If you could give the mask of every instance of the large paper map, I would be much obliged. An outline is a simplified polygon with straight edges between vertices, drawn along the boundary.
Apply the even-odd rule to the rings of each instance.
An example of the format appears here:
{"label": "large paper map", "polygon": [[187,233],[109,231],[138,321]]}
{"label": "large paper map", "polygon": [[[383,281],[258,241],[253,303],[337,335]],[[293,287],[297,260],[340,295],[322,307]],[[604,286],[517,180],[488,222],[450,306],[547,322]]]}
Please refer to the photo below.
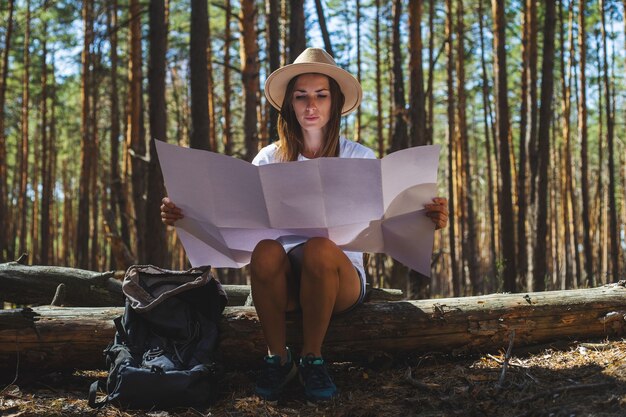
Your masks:
{"label": "large paper map", "polygon": [[327,237],[345,250],[379,253],[384,252],[418,272],[429,275],[435,224],[424,214],[424,205],[430,203],[436,192],[439,146],[421,146],[395,152],[380,159],[321,158],[305,161],[270,164],[258,167],[239,159],[211,152],[186,148],[155,141],[168,195],[182,210],[185,217],[176,223],[177,231],[192,266],[211,265],[215,267],[240,267],[249,263],[252,250],[260,240],[296,237]]}

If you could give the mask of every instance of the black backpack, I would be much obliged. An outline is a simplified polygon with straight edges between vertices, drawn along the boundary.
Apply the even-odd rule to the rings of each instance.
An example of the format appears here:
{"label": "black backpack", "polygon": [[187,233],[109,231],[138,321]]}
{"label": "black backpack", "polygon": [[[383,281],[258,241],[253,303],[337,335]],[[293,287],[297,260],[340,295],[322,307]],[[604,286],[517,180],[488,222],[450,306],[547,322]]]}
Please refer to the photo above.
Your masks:
{"label": "black backpack", "polygon": [[[227,300],[221,285],[210,275],[210,267],[193,268],[187,271],[171,271],[148,265],[144,266],[131,266],[126,273],[122,287],[126,300],[124,315],[114,320],[117,331],[113,341],[104,352],[109,370],[107,382],[97,381],[92,384],[89,395],[89,404],[96,409],[110,403],[123,408],[160,409],[178,406],[201,406],[209,404],[216,399],[217,384],[221,371],[216,359],[216,351],[218,340],[218,324]],[[96,395],[99,388],[108,394],[102,401],[96,401]]]}

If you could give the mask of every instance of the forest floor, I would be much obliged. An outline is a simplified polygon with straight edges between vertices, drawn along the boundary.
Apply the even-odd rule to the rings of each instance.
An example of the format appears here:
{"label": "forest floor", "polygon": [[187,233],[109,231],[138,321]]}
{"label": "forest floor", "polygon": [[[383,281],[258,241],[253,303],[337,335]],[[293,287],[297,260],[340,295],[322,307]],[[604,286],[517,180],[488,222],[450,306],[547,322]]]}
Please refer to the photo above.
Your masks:
{"label": "forest floor", "polygon": [[383,369],[366,368],[352,363],[337,363],[330,365],[330,372],[342,393],[331,403],[308,405],[297,382],[290,385],[281,401],[272,403],[259,400],[253,393],[256,372],[227,372],[222,382],[220,399],[214,406],[204,409],[182,409],[144,412],[124,411],[109,405],[100,410],[91,410],[86,402],[89,385],[97,378],[107,378],[103,371],[83,371],[70,374],[49,374],[36,377],[21,376],[13,383],[0,385],[0,417],[50,416],[155,417],[179,416],[183,417],[202,416],[343,416],[347,417],[428,416],[626,416],[626,339],[589,342],[574,342],[558,348],[545,346],[530,353],[512,351],[501,383],[505,354],[457,357],[435,354],[404,358],[400,363],[389,364]]}

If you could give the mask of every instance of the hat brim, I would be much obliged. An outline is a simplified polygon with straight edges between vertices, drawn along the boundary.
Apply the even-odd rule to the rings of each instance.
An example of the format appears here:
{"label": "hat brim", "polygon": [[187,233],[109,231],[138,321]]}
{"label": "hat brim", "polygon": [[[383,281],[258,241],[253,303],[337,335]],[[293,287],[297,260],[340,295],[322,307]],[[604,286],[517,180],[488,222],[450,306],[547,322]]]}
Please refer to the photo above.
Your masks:
{"label": "hat brim", "polygon": [[350,73],[335,65],[320,63],[293,63],[280,68],[269,75],[265,83],[264,91],[267,99],[274,108],[280,110],[283,104],[285,92],[288,84],[291,79],[299,75],[307,73],[317,73],[325,75],[334,79],[338,84],[345,98],[344,105],[342,109],[342,116],[350,113],[357,109],[361,102],[362,98],[362,88],[358,80]]}

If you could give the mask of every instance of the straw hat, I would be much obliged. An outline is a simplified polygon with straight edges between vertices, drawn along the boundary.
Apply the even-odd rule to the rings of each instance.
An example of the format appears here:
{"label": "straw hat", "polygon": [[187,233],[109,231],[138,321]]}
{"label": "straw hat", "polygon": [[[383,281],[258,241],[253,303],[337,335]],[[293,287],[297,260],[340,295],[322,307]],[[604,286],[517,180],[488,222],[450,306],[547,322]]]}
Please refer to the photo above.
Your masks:
{"label": "straw hat", "polygon": [[296,76],[307,73],[317,73],[326,75],[334,79],[338,84],[345,97],[345,101],[342,110],[342,115],[348,114],[354,111],[360,104],[362,97],[362,89],[358,80],[352,75],[338,66],[334,60],[325,50],[318,48],[306,48],[295,60],[292,64],[286,65],[278,69],[269,75],[266,81],[264,90],[266,97],[272,106],[280,110],[283,104],[285,92],[288,84],[291,79]]}

